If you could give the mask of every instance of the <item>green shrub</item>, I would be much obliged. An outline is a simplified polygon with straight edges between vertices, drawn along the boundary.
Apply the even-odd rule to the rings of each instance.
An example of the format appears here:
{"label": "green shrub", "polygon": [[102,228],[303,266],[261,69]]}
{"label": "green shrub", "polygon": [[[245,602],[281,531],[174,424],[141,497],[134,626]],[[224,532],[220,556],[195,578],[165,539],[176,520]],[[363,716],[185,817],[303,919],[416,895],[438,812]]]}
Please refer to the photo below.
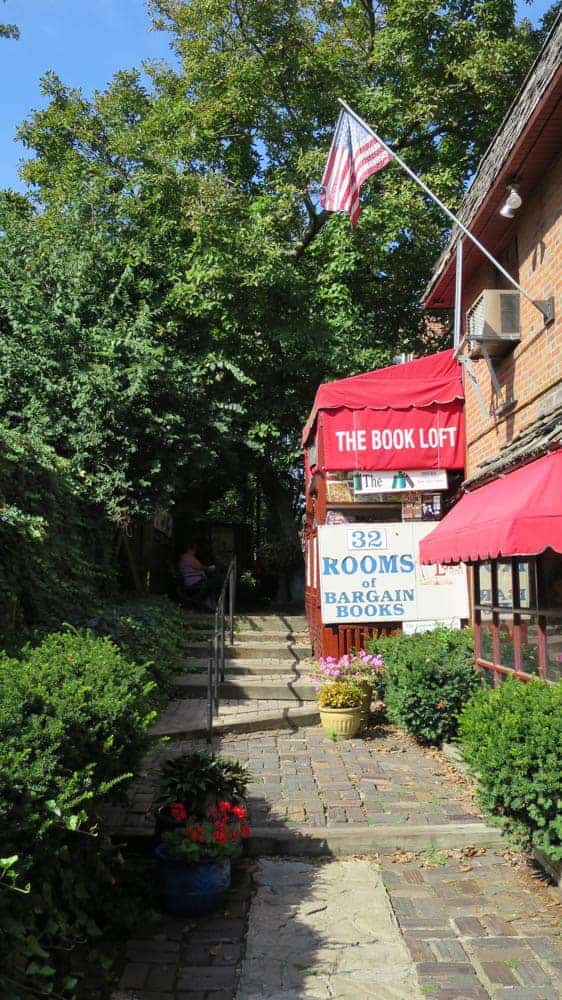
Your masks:
{"label": "green shrub", "polygon": [[108,636],[130,660],[149,666],[152,675],[157,682],[160,694],[165,695],[171,690],[173,676],[178,673],[181,658],[185,656],[186,638],[186,621],[184,612],[165,596],[102,604],[85,622],[97,635]]}
{"label": "green shrub", "polygon": [[437,744],[456,735],[459,712],[480,684],[480,679],[473,665],[473,637],[470,629],[457,630],[439,629],[432,632],[410,635],[401,634],[375,639],[368,643],[369,651],[382,654],[384,665],[385,700],[389,719],[413,734],[419,741],[428,744]]}
{"label": "green shrub", "polygon": [[486,688],[478,692],[461,714],[459,730],[465,758],[477,775],[483,808],[496,816],[508,830],[517,835],[527,846],[534,845],[556,860],[562,859],[562,683],[550,685],[537,681],[525,683],[509,678],[497,689]]}
{"label": "green shrub", "polygon": [[233,801],[245,797],[251,774],[248,768],[235,759],[214,754],[201,752],[195,752],[165,761],[161,770],[161,803],[177,801],[183,803],[190,814],[198,816],[204,815],[209,806],[221,800]]}
{"label": "green shrub", "polygon": [[121,918],[121,903],[113,869],[116,852],[100,833],[95,812],[102,799],[137,765],[147,742],[146,729],[154,715],[155,684],[146,668],[128,661],[109,639],[71,629],[47,636],[37,647],[26,646],[17,660],[0,655],[0,840],[2,846],[0,868],[0,996],[23,998],[52,991],[71,995],[73,978],[65,967],[77,943],[89,942],[93,947],[103,930],[112,930]]}

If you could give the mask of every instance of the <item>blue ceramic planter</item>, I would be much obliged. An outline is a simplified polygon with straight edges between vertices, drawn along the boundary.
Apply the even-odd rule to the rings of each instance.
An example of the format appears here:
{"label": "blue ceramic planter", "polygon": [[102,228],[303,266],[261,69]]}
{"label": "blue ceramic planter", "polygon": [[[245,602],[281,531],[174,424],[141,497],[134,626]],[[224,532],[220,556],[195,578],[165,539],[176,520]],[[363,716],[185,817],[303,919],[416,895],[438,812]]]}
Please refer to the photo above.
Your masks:
{"label": "blue ceramic planter", "polygon": [[230,859],[220,862],[202,862],[191,864],[169,858],[164,848],[161,844],[155,850],[159,871],[160,885],[164,909],[169,913],[182,916],[187,915],[197,916],[210,912],[218,906],[231,883],[231,866]]}

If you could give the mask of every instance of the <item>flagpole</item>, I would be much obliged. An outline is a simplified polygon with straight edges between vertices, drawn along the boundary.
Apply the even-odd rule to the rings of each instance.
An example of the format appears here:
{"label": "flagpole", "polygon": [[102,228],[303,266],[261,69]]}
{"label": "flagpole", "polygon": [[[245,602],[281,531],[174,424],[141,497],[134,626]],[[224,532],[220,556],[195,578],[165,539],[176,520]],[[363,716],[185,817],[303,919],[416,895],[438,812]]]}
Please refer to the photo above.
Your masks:
{"label": "flagpole", "polygon": [[550,316],[548,310],[542,308],[515,280],[507,271],[451,211],[430,189],[425,183],[377,134],[343,99],[338,98],[339,103],[356,121],[372,135],[375,139],[400,165],[403,169],[424,191],[452,221],[472,242],[519,292],[534,306],[538,309],[547,322]]}

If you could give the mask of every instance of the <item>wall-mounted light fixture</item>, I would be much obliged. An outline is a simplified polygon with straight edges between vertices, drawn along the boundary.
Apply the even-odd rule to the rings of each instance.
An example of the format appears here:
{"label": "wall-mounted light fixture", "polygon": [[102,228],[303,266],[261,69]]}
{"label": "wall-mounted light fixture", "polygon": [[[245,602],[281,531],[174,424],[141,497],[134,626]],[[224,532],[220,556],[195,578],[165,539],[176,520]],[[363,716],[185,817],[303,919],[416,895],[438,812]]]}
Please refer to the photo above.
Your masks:
{"label": "wall-mounted light fixture", "polygon": [[518,184],[514,181],[509,181],[506,186],[508,191],[508,195],[500,210],[500,215],[505,218],[510,219],[514,218],[516,211],[522,206],[522,199],[519,193]]}

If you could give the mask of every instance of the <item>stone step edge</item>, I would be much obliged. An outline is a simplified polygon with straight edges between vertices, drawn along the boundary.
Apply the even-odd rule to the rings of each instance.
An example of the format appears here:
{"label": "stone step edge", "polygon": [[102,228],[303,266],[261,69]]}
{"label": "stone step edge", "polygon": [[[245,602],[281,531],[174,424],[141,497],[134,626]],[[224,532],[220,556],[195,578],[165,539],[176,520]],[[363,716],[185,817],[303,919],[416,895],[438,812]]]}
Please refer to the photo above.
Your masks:
{"label": "stone step edge", "polygon": [[[219,701],[279,701],[294,702],[295,708],[302,707],[303,703],[316,702],[316,692],[311,684],[291,678],[278,678],[274,680],[267,678],[262,680],[258,677],[247,678],[243,677],[233,678],[224,681],[219,687]],[[176,688],[176,701],[189,701],[198,700],[206,696],[207,686],[202,684],[198,686],[181,685]]]}
{"label": "stone step edge", "polygon": [[[221,718],[220,715],[213,720],[213,735],[221,735],[232,733],[257,732],[278,729],[291,729],[318,724],[320,720],[319,709],[298,704],[289,708],[273,711],[249,712],[236,719]],[[207,730],[206,726],[192,729],[175,729],[169,732],[155,732],[151,735],[156,739],[166,738],[170,739],[206,736]]]}
{"label": "stone step edge", "polygon": [[[253,660],[270,659],[280,660],[288,663],[301,661],[312,657],[310,646],[290,646],[258,644],[245,646],[243,645],[225,646],[225,661],[244,659]],[[209,645],[189,644],[185,651],[184,659],[203,659],[209,656]]]}
{"label": "stone step edge", "polygon": [[[247,670],[258,675],[263,667],[264,673],[290,674],[294,669],[308,674],[313,670],[313,664],[309,659],[297,660],[281,658],[225,659],[225,670]],[[186,657],[180,661],[179,666],[185,673],[176,676],[196,676],[207,672],[209,661],[209,657]]]}
{"label": "stone step edge", "polygon": [[[291,828],[265,827],[253,827],[251,837],[246,846],[246,852],[249,856],[336,857],[365,855],[390,854],[400,851],[419,852],[428,849],[460,849],[470,846],[494,849],[505,847],[506,842],[499,830],[481,823],[462,824],[457,823],[448,825],[384,826],[354,824],[338,827],[316,827],[294,824]],[[139,843],[153,840],[152,829],[124,828],[110,831],[114,840],[127,840]]]}

